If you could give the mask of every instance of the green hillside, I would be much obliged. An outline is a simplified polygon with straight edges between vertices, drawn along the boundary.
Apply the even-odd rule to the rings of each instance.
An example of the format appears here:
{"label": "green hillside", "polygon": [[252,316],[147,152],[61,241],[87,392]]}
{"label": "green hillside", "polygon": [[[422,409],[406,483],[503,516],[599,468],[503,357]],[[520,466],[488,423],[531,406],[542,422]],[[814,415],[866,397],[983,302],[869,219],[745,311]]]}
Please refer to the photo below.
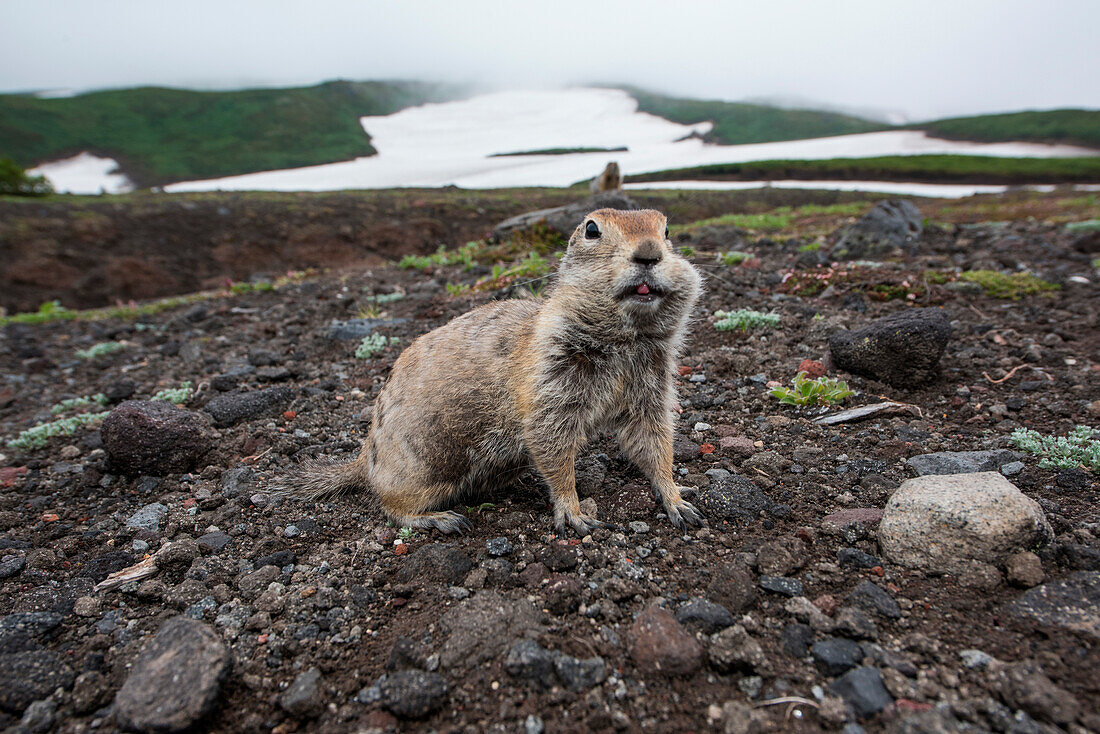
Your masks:
{"label": "green hillside", "polygon": [[864,180],[951,183],[1022,184],[1064,183],[1100,183],[1100,156],[1072,158],[1008,158],[961,155],[907,155],[864,158],[842,158],[819,160],[773,160],[711,165],[691,168],[677,169],[627,176],[626,182],[692,180]]}
{"label": "green hillside", "polygon": [[888,125],[837,113],[808,110],[797,110],[745,103],[700,100],[671,97],[648,92],[632,87],[622,87],[639,102],[639,110],[680,124],[694,124],[706,121],[713,122],[713,128],[705,138],[711,142],[730,145],[781,141],[853,134],[889,129]]}
{"label": "green hillside", "polygon": [[925,130],[931,136],[949,139],[985,142],[1020,141],[1071,144],[1100,149],[1100,110],[1061,109],[1046,111],[1033,111],[943,119],[913,125],[912,127]]}
{"label": "green hillside", "polygon": [[357,119],[362,115],[385,115],[416,104],[458,97],[457,88],[414,82],[361,82],[333,81],[311,87],[208,92],[149,87],[95,92],[68,98],[42,99],[28,95],[0,95],[0,153],[27,167],[43,161],[67,156],[87,150],[115,158],[131,179],[143,187],[182,180],[208,178],[340,161],[375,153]]}

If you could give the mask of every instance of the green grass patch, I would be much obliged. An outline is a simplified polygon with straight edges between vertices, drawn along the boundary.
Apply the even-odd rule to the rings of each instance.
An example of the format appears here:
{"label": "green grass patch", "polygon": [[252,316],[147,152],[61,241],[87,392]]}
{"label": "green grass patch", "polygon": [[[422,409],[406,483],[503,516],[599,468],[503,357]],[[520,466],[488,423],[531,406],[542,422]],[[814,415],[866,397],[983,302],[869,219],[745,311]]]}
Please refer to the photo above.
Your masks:
{"label": "green grass patch", "polygon": [[716,321],[714,323],[715,328],[721,331],[737,330],[744,332],[755,330],[769,330],[777,326],[780,320],[779,314],[761,312],[748,309],[740,309],[732,312],[727,312],[720,310],[715,312]]}
{"label": "green grass patch", "polygon": [[416,255],[406,255],[398,263],[398,267],[405,269],[413,269],[427,272],[439,267],[445,266],[460,265],[467,271],[478,264],[475,258],[482,246],[481,242],[470,242],[457,249],[449,250],[442,246],[433,254],[424,256]]}
{"label": "green grass patch", "polygon": [[1024,297],[1052,291],[1056,291],[1061,288],[1057,285],[1043,280],[1028,272],[1020,272],[1008,274],[996,271],[986,270],[976,270],[960,273],[959,279],[968,282],[972,282],[981,286],[986,295],[995,298],[1018,300]]}
{"label": "green grass patch", "polygon": [[679,251],[680,255],[685,258],[691,258],[695,256],[696,252],[695,248],[690,246],[680,246]]}
{"label": "green grass patch", "polygon": [[736,266],[752,258],[753,254],[743,251],[729,251],[718,253],[716,258],[718,263],[725,266]]}
{"label": "green grass patch", "polygon": [[96,344],[84,350],[77,350],[75,354],[78,358],[88,360],[94,359],[116,353],[125,349],[126,345],[123,343],[115,341],[109,341]]}
{"label": "green grass patch", "polygon": [[809,379],[806,372],[799,372],[793,379],[791,388],[780,386],[771,389],[768,394],[778,399],[782,403],[801,407],[810,406],[839,404],[846,398],[855,394],[846,383],[835,378],[819,377],[815,379]]}
{"label": "green grass patch", "polygon": [[[290,283],[299,282],[310,275],[315,274],[315,270],[289,273],[272,283],[254,284],[231,284],[227,289],[218,291],[205,291],[160,299],[140,304],[124,305],[82,310],[72,310],[65,307],[57,300],[41,304],[38,311],[13,314],[9,316],[0,316],[0,327],[13,323],[36,325],[68,320],[89,321],[100,321],[112,319],[131,320],[152,315],[181,306],[227,296],[275,290]],[[234,290],[233,285],[244,286]]]}
{"label": "green grass patch", "polygon": [[1019,141],[1070,144],[1100,149],[1100,110],[1061,109],[1044,111],[1031,111],[944,119],[914,124],[909,127],[921,129],[934,137],[949,139],[988,142]]}
{"label": "green grass patch", "polygon": [[531,156],[540,155],[562,155],[584,153],[619,152],[625,152],[629,149],[623,145],[618,147],[562,147],[500,153],[495,153],[488,157],[496,157]]}
{"label": "green grass patch", "polygon": [[15,438],[8,441],[7,446],[15,449],[28,450],[41,448],[45,447],[49,439],[56,436],[68,436],[74,434],[78,428],[92,425],[101,421],[108,415],[107,411],[95,413],[84,413],[46,423],[40,423],[29,429],[23,431]]}
{"label": "green grass patch", "polygon": [[1100,219],[1092,219],[1090,220],[1067,223],[1065,226],[1066,231],[1075,233],[1080,232],[1085,232],[1100,231]]}
{"label": "green grass patch", "polygon": [[683,124],[695,124],[708,121],[713,122],[713,128],[705,137],[708,141],[731,145],[803,139],[852,134],[889,129],[888,125],[838,113],[809,110],[785,109],[771,106],[745,103],[677,98],[649,92],[633,87],[624,87],[625,91],[637,100],[641,111]]}
{"label": "green grass patch", "polygon": [[115,158],[133,181],[142,186],[336,162],[376,153],[359,121],[360,116],[389,114],[410,106],[459,96],[458,88],[412,82],[367,82],[333,81],[310,87],[224,91],[198,91],[152,87],[98,91],[67,98],[41,99],[31,95],[0,95],[0,149],[24,167],[87,150]]}
{"label": "green grass patch", "polygon": [[1015,430],[1010,436],[1010,440],[1016,447],[1040,457],[1039,466],[1045,468],[1086,468],[1094,472],[1100,471],[1100,432],[1088,426],[1078,425],[1065,437],[1045,436],[1034,430],[1021,427]]}
{"label": "green grass patch", "polygon": [[722,164],[666,170],[628,176],[624,179],[630,183],[679,180],[876,180],[1006,184],[1045,183],[1100,183],[1100,156],[1065,158],[1012,158],[971,155],[899,155],[864,158],[839,158],[819,160],[772,160]]}
{"label": "green grass patch", "polygon": [[697,221],[689,224],[669,227],[672,233],[714,226],[732,226],[744,229],[764,231],[774,231],[782,229],[789,225],[792,218],[790,207],[782,207],[771,212],[755,214],[727,214]]}

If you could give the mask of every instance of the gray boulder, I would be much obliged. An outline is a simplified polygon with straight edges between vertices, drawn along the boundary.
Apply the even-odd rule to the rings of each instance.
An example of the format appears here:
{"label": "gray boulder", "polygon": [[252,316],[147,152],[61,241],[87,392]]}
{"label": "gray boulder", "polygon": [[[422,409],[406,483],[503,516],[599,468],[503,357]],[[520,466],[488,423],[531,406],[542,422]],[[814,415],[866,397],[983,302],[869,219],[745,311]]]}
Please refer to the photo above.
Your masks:
{"label": "gray boulder", "polygon": [[885,200],[879,202],[862,218],[844,231],[830,252],[831,260],[848,260],[871,259],[891,254],[897,250],[901,250],[908,254],[916,254],[917,244],[922,233],[922,215],[915,205],[905,200]]}
{"label": "gray boulder", "polygon": [[879,543],[884,555],[893,562],[908,567],[936,573],[959,573],[972,561],[1001,565],[1013,553],[1047,543],[1054,537],[1039,504],[1022,493],[1010,482],[995,471],[975,473],[919,477],[905,481],[887,503],[879,529]]}
{"label": "gray boulder", "polygon": [[525,213],[503,221],[494,228],[491,237],[492,241],[500,241],[515,233],[529,229],[540,223],[544,224],[567,239],[586,216],[591,211],[604,208],[624,210],[637,210],[643,207],[621,191],[607,191],[569,205]]}
{"label": "gray boulder", "polygon": [[833,363],[837,368],[856,374],[873,378],[897,387],[911,387],[926,382],[933,376],[953,330],[947,315],[938,308],[914,308],[898,312],[877,320],[860,329],[836,332],[830,337],[829,348]]}

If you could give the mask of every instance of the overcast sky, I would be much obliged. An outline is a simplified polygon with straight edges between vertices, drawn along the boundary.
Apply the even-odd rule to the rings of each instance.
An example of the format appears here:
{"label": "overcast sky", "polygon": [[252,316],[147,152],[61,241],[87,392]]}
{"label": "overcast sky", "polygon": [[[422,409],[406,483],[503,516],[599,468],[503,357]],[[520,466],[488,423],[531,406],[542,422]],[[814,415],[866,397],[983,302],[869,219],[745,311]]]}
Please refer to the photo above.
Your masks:
{"label": "overcast sky", "polygon": [[966,113],[1069,106],[1100,108],[1100,1],[1088,0],[759,0],[744,2],[645,0],[544,0],[540,2],[313,0],[305,3],[270,0],[0,0],[0,90],[81,89],[152,84],[204,88],[307,84],[334,78],[359,79],[418,78],[514,87],[624,81],[672,94],[733,100],[757,97],[801,98],[837,106],[902,112],[914,119]]}

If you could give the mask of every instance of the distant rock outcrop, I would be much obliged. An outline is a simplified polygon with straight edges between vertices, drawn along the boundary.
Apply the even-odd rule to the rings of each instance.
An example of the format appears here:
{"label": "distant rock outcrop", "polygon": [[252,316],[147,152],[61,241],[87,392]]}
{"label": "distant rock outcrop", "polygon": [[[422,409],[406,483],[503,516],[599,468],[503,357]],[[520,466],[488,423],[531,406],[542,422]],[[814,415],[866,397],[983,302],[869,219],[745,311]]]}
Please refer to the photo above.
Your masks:
{"label": "distant rock outcrop", "polygon": [[499,241],[514,233],[526,230],[541,223],[565,237],[569,237],[582,220],[585,215],[594,210],[605,208],[624,210],[637,210],[643,207],[621,191],[608,191],[575,203],[553,208],[533,211],[513,217],[502,222],[495,227],[491,236],[492,241]]}
{"label": "distant rock outcrop", "polygon": [[885,200],[879,202],[857,222],[846,229],[830,252],[831,260],[852,260],[880,258],[899,249],[909,254],[914,254],[923,229],[922,215],[918,208],[907,200]]}

